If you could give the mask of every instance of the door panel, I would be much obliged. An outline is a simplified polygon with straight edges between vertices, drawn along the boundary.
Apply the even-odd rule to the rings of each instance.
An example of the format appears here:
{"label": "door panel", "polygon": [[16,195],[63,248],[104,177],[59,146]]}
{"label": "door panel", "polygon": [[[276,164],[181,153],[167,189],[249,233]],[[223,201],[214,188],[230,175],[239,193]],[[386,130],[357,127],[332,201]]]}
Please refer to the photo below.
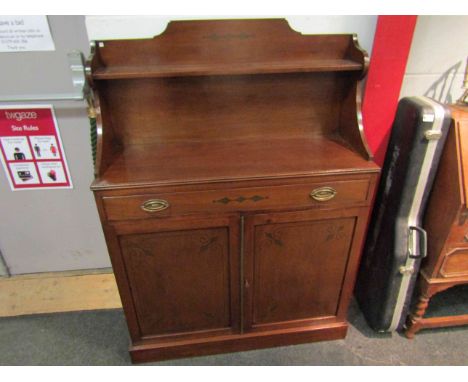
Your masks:
{"label": "door panel", "polygon": [[139,338],[166,335],[187,335],[194,336],[194,332],[224,330],[235,330],[238,326],[239,283],[238,274],[238,232],[237,219],[223,219],[230,223],[220,226],[189,229],[186,221],[179,229],[168,221],[169,231],[162,220],[157,223],[160,230],[148,231],[148,227],[142,228],[142,232],[125,233],[117,236],[120,255],[123,262],[125,275],[128,280],[134,314],[138,324]]}
{"label": "door panel", "polygon": [[287,214],[275,214],[275,216],[283,216],[282,221],[258,221],[251,224],[253,243],[250,247],[249,261],[251,282],[249,304],[250,316],[246,325],[252,327],[295,320],[316,319],[336,316],[357,218],[353,216],[315,216],[309,212],[302,215],[297,213],[291,216],[291,221],[287,221]]}

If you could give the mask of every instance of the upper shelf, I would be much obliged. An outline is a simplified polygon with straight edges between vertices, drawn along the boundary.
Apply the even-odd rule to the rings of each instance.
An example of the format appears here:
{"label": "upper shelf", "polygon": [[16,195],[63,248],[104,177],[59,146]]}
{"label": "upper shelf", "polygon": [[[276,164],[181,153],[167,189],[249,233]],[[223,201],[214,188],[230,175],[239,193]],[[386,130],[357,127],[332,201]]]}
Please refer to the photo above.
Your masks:
{"label": "upper shelf", "polygon": [[280,73],[315,72],[362,71],[363,67],[361,63],[345,59],[303,60],[295,60],[276,62],[218,63],[209,62],[205,63],[160,65],[120,66],[105,67],[97,69],[92,76],[96,80],[167,77],[194,76],[223,75],[267,74]]}
{"label": "upper shelf", "polygon": [[364,75],[367,68],[367,53],[360,48],[355,35],[304,35],[292,30],[285,19],[271,20],[225,20],[181,21],[171,22],[163,34],[152,39],[99,41],[95,42],[93,52],[88,64],[91,82],[97,80],[161,77],[262,74],[275,73],[356,71]]}

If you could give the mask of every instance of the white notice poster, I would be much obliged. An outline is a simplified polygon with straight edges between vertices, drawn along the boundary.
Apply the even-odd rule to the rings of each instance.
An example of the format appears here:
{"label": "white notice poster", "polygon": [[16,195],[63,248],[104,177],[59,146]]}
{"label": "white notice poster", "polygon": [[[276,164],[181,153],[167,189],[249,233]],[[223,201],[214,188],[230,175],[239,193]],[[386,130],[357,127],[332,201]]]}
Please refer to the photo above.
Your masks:
{"label": "white notice poster", "polygon": [[54,44],[46,16],[0,16],[0,52],[15,52],[38,51],[51,51],[55,50]]}

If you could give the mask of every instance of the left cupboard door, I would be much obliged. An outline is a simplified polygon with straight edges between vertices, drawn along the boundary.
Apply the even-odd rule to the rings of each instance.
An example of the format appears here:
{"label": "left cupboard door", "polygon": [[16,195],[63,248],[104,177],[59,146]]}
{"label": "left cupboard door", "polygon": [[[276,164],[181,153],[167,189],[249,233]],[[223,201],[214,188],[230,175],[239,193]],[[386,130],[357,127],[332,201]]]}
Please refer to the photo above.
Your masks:
{"label": "left cupboard door", "polygon": [[131,335],[133,342],[148,339],[176,340],[238,333],[240,325],[239,278],[239,218],[234,216],[208,218],[161,218],[103,224],[113,267]]}

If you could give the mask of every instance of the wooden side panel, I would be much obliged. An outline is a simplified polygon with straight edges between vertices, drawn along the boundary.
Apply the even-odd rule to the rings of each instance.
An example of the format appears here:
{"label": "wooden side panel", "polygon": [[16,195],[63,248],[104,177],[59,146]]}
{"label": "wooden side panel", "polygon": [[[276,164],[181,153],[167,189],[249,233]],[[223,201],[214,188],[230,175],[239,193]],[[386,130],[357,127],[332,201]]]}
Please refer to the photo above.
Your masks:
{"label": "wooden side panel", "polygon": [[453,122],[451,126],[441,159],[426,213],[424,224],[428,234],[428,255],[424,263],[418,279],[419,285],[419,297],[412,313],[408,318],[406,336],[411,339],[420,329],[461,325],[468,324],[468,315],[443,316],[424,318],[432,296],[456,285],[466,284],[468,279],[468,211],[466,207],[468,148],[466,142],[468,138],[468,107],[459,105],[450,105]]}
{"label": "wooden side panel", "polygon": [[112,163],[115,158],[115,154],[120,150],[121,146],[120,142],[116,137],[114,125],[112,121],[111,110],[108,106],[108,101],[105,96],[101,96],[101,94],[97,87],[93,89],[94,97],[94,105],[96,112],[97,138],[96,151],[96,160],[94,172],[96,177],[102,175],[105,171]]}
{"label": "wooden side panel", "polygon": [[346,89],[346,93],[343,99],[342,104],[340,118],[341,116],[339,132],[341,136],[349,143],[352,148],[366,159],[370,160],[373,159],[373,155],[368,145],[364,131],[361,107],[362,101],[361,86],[360,82],[354,82],[350,87]]}
{"label": "wooden side panel", "polygon": [[421,269],[429,277],[437,277],[438,271],[441,265],[443,258],[441,255],[448,241],[452,227],[458,224],[456,217],[461,207],[463,201],[461,180],[458,170],[459,166],[458,161],[459,161],[457,145],[458,145],[456,124],[452,124],[450,128],[434,182],[425,215],[424,220],[424,228],[427,232],[428,238],[428,255],[423,261]]}
{"label": "wooden side panel", "polygon": [[459,134],[460,150],[460,160],[461,174],[463,181],[463,196],[466,209],[466,203],[468,195],[468,108],[466,108],[464,114],[460,113],[462,116],[462,120],[457,121]]}

